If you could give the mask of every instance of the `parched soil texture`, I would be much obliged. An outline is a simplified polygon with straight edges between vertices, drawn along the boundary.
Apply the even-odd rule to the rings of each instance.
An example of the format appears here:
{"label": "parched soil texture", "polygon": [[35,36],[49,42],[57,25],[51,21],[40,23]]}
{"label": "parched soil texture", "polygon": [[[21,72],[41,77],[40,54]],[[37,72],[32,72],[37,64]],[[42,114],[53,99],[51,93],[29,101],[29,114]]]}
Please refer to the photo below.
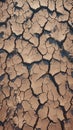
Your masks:
{"label": "parched soil texture", "polygon": [[4,0],[0,0],[0,130],[73,130],[73,0]]}

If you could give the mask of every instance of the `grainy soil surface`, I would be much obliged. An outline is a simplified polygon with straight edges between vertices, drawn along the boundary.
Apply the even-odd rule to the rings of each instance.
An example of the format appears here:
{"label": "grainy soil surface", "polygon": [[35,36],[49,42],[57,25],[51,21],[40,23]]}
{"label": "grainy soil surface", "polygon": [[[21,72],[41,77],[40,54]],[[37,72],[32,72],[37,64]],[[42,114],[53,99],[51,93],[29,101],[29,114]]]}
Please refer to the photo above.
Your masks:
{"label": "grainy soil surface", "polygon": [[73,130],[73,0],[6,0],[0,1],[0,130]]}

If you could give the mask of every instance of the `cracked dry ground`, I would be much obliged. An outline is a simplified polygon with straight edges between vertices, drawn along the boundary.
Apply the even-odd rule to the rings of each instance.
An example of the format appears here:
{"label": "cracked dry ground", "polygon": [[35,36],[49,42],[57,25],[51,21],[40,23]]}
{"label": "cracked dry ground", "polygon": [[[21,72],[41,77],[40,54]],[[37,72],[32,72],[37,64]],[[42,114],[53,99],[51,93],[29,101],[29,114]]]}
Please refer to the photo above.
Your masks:
{"label": "cracked dry ground", "polygon": [[73,6],[73,0],[6,0],[5,4],[0,1],[0,130],[72,130],[73,120]]}

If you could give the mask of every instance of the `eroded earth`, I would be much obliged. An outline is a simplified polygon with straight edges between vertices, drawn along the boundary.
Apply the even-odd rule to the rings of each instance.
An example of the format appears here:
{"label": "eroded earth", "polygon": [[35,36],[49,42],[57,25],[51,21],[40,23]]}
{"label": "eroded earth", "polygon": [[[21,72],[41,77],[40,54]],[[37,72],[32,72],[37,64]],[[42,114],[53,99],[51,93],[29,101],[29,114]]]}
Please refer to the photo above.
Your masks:
{"label": "eroded earth", "polygon": [[7,0],[4,2],[0,2],[0,130],[73,130],[73,0]]}

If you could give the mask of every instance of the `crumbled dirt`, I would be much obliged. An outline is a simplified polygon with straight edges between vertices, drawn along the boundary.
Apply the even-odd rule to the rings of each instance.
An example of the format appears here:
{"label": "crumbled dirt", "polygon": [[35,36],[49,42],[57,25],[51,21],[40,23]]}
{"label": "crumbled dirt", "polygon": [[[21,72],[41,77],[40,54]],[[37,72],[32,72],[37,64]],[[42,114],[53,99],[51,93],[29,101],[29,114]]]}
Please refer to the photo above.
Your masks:
{"label": "crumbled dirt", "polygon": [[72,130],[73,120],[73,0],[0,0],[0,130]]}

